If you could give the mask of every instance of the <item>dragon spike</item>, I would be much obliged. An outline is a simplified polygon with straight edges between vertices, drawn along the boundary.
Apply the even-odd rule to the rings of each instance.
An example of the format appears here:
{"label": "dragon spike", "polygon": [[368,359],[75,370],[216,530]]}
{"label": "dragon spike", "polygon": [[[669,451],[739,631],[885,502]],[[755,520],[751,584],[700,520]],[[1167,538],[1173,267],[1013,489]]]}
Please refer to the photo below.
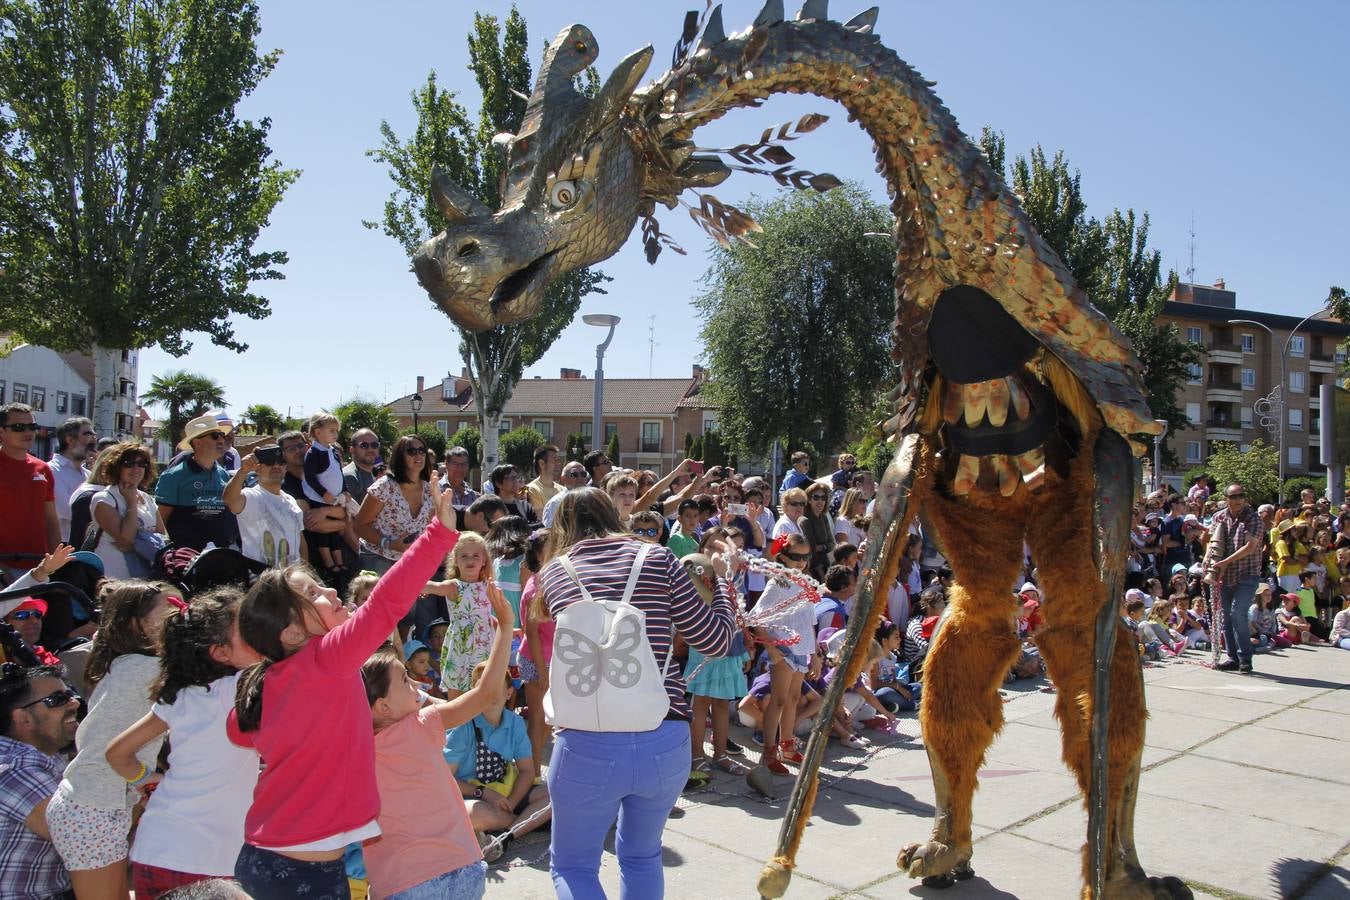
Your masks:
{"label": "dragon spike", "polygon": [[879,15],[879,8],[874,6],[855,16],[844,24],[844,28],[864,34],[871,32],[875,26]]}
{"label": "dragon spike", "polygon": [[828,0],[806,0],[797,16],[798,21],[814,19],[823,20],[828,19]]}
{"label": "dragon spike", "polygon": [[784,0],[768,0],[753,22],[752,27],[770,26],[782,22],[784,18]]}
{"label": "dragon spike", "polygon": [[595,98],[588,115],[588,122],[592,133],[617,118],[623,107],[646,72],[654,55],[652,46],[648,45],[628,55],[619,62]]}
{"label": "dragon spike", "polygon": [[452,180],[439,165],[434,165],[432,173],[431,185],[433,198],[445,218],[451,222],[460,222],[472,217],[489,217],[492,213],[482,202],[468,193]]}
{"label": "dragon spike", "polygon": [[720,4],[712,9],[699,42],[697,50],[707,49],[726,40],[726,35],[723,23],[722,8]]}

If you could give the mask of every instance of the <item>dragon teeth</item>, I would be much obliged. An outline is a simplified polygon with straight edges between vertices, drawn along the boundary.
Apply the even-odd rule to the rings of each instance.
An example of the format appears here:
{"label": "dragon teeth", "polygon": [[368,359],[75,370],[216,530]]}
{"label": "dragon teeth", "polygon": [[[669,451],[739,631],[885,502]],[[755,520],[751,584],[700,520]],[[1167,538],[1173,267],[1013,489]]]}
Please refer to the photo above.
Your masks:
{"label": "dragon teeth", "polygon": [[982,382],[965,386],[964,411],[966,425],[973,427],[979,424],[985,415],[989,402],[990,382]]}
{"label": "dragon teeth", "polygon": [[1000,494],[1005,497],[1010,497],[1015,493],[1022,482],[1017,464],[1008,456],[1000,454],[989,458],[991,464],[997,476]]}
{"label": "dragon teeth", "polygon": [[1006,423],[1010,399],[1010,392],[1007,379],[998,379],[990,382],[987,413],[990,424],[996,427],[1001,427]]}
{"label": "dragon teeth", "polygon": [[1030,413],[1030,401],[1026,392],[1014,377],[1010,377],[1004,380],[1008,388],[1012,407],[1019,420],[1026,420]]}
{"label": "dragon teeth", "polygon": [[967,495],[974,487],[979,475],[980,458],[962,454],[959,458],[957,472],[953,484],[953,490],[956,495]]}

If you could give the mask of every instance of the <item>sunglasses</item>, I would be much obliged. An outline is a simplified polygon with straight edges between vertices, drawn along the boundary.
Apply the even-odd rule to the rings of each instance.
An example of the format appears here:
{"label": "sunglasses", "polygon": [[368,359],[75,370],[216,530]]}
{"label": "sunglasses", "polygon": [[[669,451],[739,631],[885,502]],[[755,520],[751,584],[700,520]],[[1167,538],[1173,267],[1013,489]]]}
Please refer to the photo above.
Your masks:
{"label": "sunglasses", "polygon": [[802,501],[789,501],[785,503],[785,507],[795,507],[797,508],[804,507],[805,503]]}
{"label": "sunglasses", "polygon": [[639,528],[632,531],[634,535],[649,537],[656,537],[660,532],[660,530],[656,528]]}
{"label": "sunglasses", "polygon": [[427,452],[427,447],[409,447],[404,449],[405,454],[412,456],[425,456]]}
{"label": "sunglasses", "polygon": [[353,445],[358,448],[367,450],[374,449],[379,449],[381,445],[379,441],[363,441],[361,442],[357,442]]}
{"label": "sunglasses", "polygon": [[222,440],[225,438],[225,434],[220,431],[213,431],[204,433],[197,436],[199,438],[208,438],[214,440]]}
{"label": "sunglasses", "polygon": [[42,426],[34,422],[35,423],[18,423],[6,424],[4,427],[15,433],[22,433],[26,431],[35,432]]}
{"label": "sunglasses", "polygon": [[1226,495],[1227,499],[1242,499],[1246,497],[1245,492],[1238,492],[1236,493],[1230,493]]}
{"label": "sunglasses", "polygon": [[825,495],[816,494],[818,495],[811,495],[808,500],[815,501],[825,501],[829,498]]}
{"label": "sunglasses", "polygon": [[782,555],[784,555],[791,560],[801,562],[807,561],[811,558],[809,553],[794,553],[788,552]]}
{"label": "sunglasses", "polygon": [[135,460],[124,460],[119,464],[124,468],[137,468],[144,469],[148,468],[148,461],[141,459],[137,459]]}
{"label": "sunglasses", "polygon": [[40,703],[49,709],[57,709],[65,706],[73,700],[80,700],[80,695],[71,689],[62,689],[18,707],[20,709],[26,709]]}
{"label": "sunglasses", "polygon": [[43,620],[43,612],[32,609],[27,610],[21,610],[11,613],[10,617],[17,621],[24,621],[30,619]]}

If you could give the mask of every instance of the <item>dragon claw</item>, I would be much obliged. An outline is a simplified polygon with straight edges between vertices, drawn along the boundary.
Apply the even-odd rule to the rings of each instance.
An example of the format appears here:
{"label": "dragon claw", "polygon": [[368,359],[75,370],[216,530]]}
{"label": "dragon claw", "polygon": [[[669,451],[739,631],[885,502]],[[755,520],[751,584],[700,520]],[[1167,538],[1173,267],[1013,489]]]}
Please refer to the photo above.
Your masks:
{"label": "dragon claw", "polygon": [[964,880],[974,875],[969,863],[972,851],[971,846],[955,847],[933,841],[922,844],[912,844],[902,848],[897,858],[897,867],[908,872],[911,877],[922,878],[925,886],[942,888],[951,886],[954,880]]}
{"label": "dragon claw", "polygon": [[1103,894],[1103,900],[1192,900],[1194,892],[1180,879],[1173,876],[1147,876],[1137,869],[1126,869],[1115,874],[1107,880]]}

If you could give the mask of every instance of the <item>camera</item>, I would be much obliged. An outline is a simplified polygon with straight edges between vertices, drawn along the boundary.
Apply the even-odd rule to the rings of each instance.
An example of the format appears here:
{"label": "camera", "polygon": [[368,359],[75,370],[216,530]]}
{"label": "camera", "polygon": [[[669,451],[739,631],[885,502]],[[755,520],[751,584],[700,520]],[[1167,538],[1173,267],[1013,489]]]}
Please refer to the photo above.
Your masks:
{"label": "camera", "polygon": [[280,465],[283,461],[282,453],[279,445],[268,445],[255,448],[254,455],[258,462],[263,465]]}
{"label": "camera", "polygon": [[747,516],[749,512],[748,505],[741,503],[728,503],[726,506],[727,513],[734,516]]}

